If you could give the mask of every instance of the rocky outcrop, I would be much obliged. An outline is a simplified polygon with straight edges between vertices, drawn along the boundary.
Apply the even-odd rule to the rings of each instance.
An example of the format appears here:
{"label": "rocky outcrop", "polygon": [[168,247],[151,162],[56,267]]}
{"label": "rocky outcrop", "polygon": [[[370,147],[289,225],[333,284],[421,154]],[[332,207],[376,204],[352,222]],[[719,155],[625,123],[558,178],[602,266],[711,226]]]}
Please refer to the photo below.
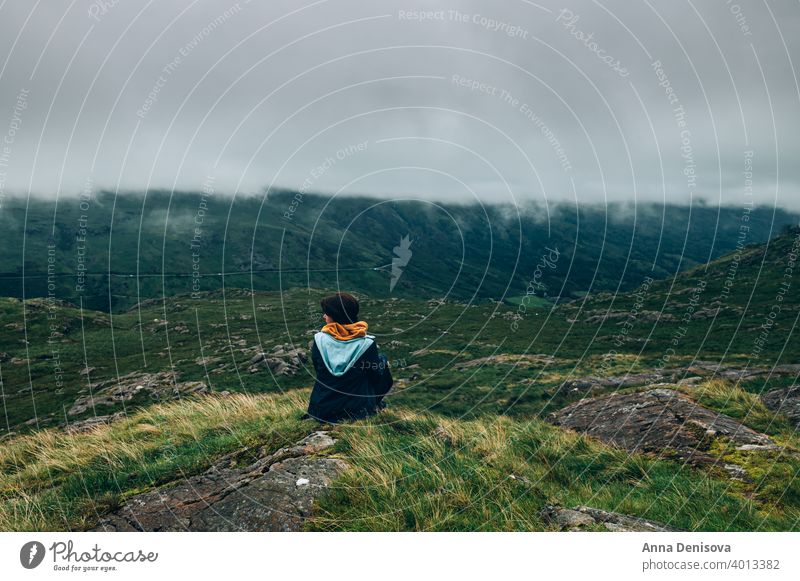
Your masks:
{"label": "rocky outcrop", "polygon": [[[592,324],[603,323],[607,321],[620,321],[620,323],[633,318],[633,315],[628,311],[601,311],[587,311],[583,314],[588,315],[584,320],[584,323]],[[663,312],[642,310],[637,313],[635,320],[642,322],[675,322],[680,319],[672,314]]]}
{"label": "rocky outcrop", "polygon": [[250,373],[255,373],[262,369],[268,369],[273,375],[293,375],[297,373],[308,360],[308,353],[305,349],[294,346],[290,344],[276,345],[271,352],[265,352],[259,351],[251,357],[248,363],[248,369]]}
{"label": "rocky outcrop", "polygon": [[335,441],[329,432],[316,431],[291,447],[283,448],[272,454],[264,454],[253,463],[243,468],[237,467],[237,455],[226,456],[204,473],[166,487],[129,498],[123,507],[104,517],[94,530],[101,531],[299,531],[312,512],[313,503],[339,474],[348,468],[347,462],[323,454],[330,451]]}
{"label": "rocky outcrop", "polygon": [[560,392],[573,395],[588,393],[611,388],[617,389],[650,385],[673,382],[678,378],[680,372],[674,371],[675,372],[626,374],[622,376],[613,376],[607,377],[591,376],[575,379],[570,379],[563,382],[559,388]]}
{"label": "rocky outcrop", "polygon": [[707,377],[717,378],[736,382],[752,378],[772,376],[774,377],[783,376],[800,376],[800,365],[796,364],[792,364],[778,365],[771,368],[746,368],[731,366],[726,366],[715,362],[701,361],[697,361],[687,370],[691,373]]}
{"label": "rocky outcrop", "polygon": [[134,372],[116,379],[108,380],[92,384],[89,394],[83,395],[76,400],[68,412],[72,416],[81,414],[98,406],[108,406],[132,400],[138,394],[144,394],[154,401],[179,398],[183,396],[210,392],[208,386],[203,382],[197,381],[177,382],[175,373],[167,371],[155,373],[148,373]]}
{"label": "rocky outcrop", "polygon": [[737,382],[746,379],[770,376],[800,375],[800,365],[782,365],[771,368],[755,368],[745,369],[726,366],[711,362],[698,361],[686,369],[673,369],[656,372],[628,374],[621,376],[602,377],[598,376],[588,376],[564,381],[559,388],[560,392],[570,394],[585,394],[607,389],[618,389],[631,387],[652,386],[677,382],[683,385],[688,385],[715,378]]}
{"label": "rocky outcrop", "polygon": [[100,426],[106,425],[124,418],[126,417],[124,410],[116,413],[91,417],[86,419],[68,423],[64,425],[64,429],[66,432],[71,434],[87,432],[92,430]]}
{"label": "rocky outcrop", "polygon": [[686,396],[671,389],[660,388],[642,392],[622,395],[618,394],[579,401],[551,414],[548,419],[553,423],[589,435],[631,451],[667,453],[695,465],[716,463],[716,459],[706,453],[714,439],[723,436],[739,449],[748,450],[773,449],[777,447],[769,437],[745,426],[729,416],[711,410],[699,405]]}
{"label": "rocky outcrop", "polygon": [[555,358],[551,356],[542,354],[498,354],[458,363],[455,367],[459,369],[503,364],[521,367],[541,366],[551,364],[555,362]]}
{"label": "rocky outcrop", "polygon": [[560,530],[577,531],[587,528],[599,526],[609,531],[622,532],[673,532],[678,530],[661,523],[632,516],[602,510],[585,506],[578,506],[573,509],[554,506],[547,506],[540,512],[542,518],[546,523],[557,526]]}
{"label": "rocky outcrop", "polygon": [[785,414],[793,425],[800,428],[800,385],[799,385],[770,390],[763,394],[761,398],[765,406],[772,411]]}

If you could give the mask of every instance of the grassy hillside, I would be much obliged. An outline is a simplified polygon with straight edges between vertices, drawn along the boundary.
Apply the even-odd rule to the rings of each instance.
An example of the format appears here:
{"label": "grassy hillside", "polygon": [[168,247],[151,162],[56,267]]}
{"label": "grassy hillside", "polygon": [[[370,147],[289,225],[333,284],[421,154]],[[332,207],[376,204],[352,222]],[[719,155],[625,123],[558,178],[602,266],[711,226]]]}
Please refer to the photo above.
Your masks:
{"label": "grassy hillside", "polygon": [[[383,202],[364,198],[330,198],[279,191],[262,198],[153,191],[146,195],[101,193],[89,198],[62,198],[57,202],[7,197],[0,212],[4,241],[0,251],[0,295],[20,298],[54,295],[93,310],[120,311],[148,298],[235,287],[269,291],[308,286],[322,288],[339,285],[358,289],[374,297],[516,299],[534,284],[540,297],[577,297],[589,291],[627,289],[637,285],[645,274],[661,279],[719,256],[736,247],[742,218],[742,209],[653,205],[567,206],[434,205],[418,201]],[[747,242],[764,242],[799,217],[780,210],[760,208],[752,212]],[[391,264],[403,236],[411,237],[411,257],[393,288],[390,269],[374,270]],[[551,250],[558,250],[558,261],[541,263]]]}
{"label": "grassy hillside", "polygon": [[[797,383],[796,373],[770,373],[776,366],[800,363],[800,344],[793,335],[800,309],[795,256],[800,245],[800,230],[794,229],[762,245],[754,245],[666,280],[648,282],[628,293],[597,294],[559,305],[532,300],[463,302],[362,296],[363,316],[392,362],[396,384],[387,412],[369,420],[332,428],[339,439],[335,453],[352,465],[320,503],[307,528],[321,530],[542,530],[552,526],[539,515],[544,505],[587,505],[648,518],[689,530],[796,530],[800,521],[800,438],[785,415],[766,409],[759,396],[766,391]],[[0,462],[0,530],[84,529],[131,496],[203,471],[221,456],[233,453],[245,463],[255,448],[275,450],[314,430],[314,422],[300,419],[314,375],[302,353],[320,322],[318,301],[324,290],[295,289],[287,292],[254,292],[232,289],[144,302],[126,312],[109,314],[42,299],[0,299],[0,361],[5,427]],[[632,453],[548,423],[547,415],[585,397],[642,391],[662,381],[701,404],[768,436],[775,445],[748,452],[715,439],[707,452],[720,466],[689,466],[670,454]],[[694,370],[709,361],[734,370],[761,369],[761,374],[699,378]],[[120,412],[122,417],[86,431],[65,433],[63,425]],[[628,383],[602,383],[603,378],[639,379]],[[733,480],[721,465],[742,471]]]}
{"label": "grassy hillside", "polygon": [[706,265],[698,266],[669,279],[645,283],[633,292],[616,294],[597,294],[561,307],[560,311],[579,321],[605,319],[597,329],[598,335],[613,329],[612,348],[622,341],[625,351],[633,350],[641,358],[669,365],[668,354],[674,349],[676,355],[686,353],[697,359],[766,367],[800,361],[797,327],[800,308],[798,289],[800,285],[800,228],[795,227],[765,244],[748,245]]}
{"label": "grassy hillside", "polygon": [[[601,294],[554,307],[551,303],[506,304],[489,301],[469,302],[363,298],[363,315],[388,357],[395,361],[395,375],[400,378],[397,403],[457,416],[481,414],[543,414],[567,401],[558,388],[565,379],[596,374],[615,375],[653,370],[683,370],[696,360],[765,367],[799,362],[800,346],[793,334],[800,307],[796,292],[787,292],[780,302],[781,309],[762,341],[761,329],[770,319],[797,236],[796,231],[742,251],[733,285],[725,287],[731,256],[628,294]],[[68,415],[75,400],[130,374],[163,374],[150,379],[167,387],[190,382],[205,382],[212,391],[267,393],[308,386],[314,378],[307,361],[292,366],[287,374],[261,367],[252,372],[250,361],[256,354],[286,347],[307,349],[312,334],[321,324],[318,301],[325,291],[296,289],[285,293],[256,293],[233,289],[146,302],[124,313],[110,315],[40,298],[23,303],[13,298],[0,299],[0,364],[7,432],[48,426],[145,405],[171,394],[141,390],[133,398]],[[757,392],[786,380],[781,376],[744,383]]]}
{"label": "grassy hillside", "polygon": [[229,399],[215,397],[151,406],[120,422],[74,437],[65,437],[61,432],[48,430],[6,442],[0,451],[0,530],[55,530],[88,528],[103,512],[115,507],[124,496],[193,474],[208,466],[213,459],[230,452],[251,448],[257,444],[275,450],[301,436],[308,428],[310,421],[300,422],[298,412],[306,391],[283,397],[255,397],[242,395]]}
{"label": "grassy hillside", "polygon": [[[487,415],[467,421],[398,407],[371,419],[333,428],[340,440],[334,455],[346,459],[352,466],[323,499],[314,518],[306,526],[312,530],[551,530],[539,513],[544,505],[586,505],[654,519],[685,530],[796,530],[800,521],[800,489],[795,481],[800,461],[774,454],[749,467],[756,482],[732,483],[721,474],[694,470],[673,461],[629,453],[549,425],[537,418],[521,419]],[[236,464],[245,464],[256,448],[279,449],[312,430],[314,422],[300,419],[308,389],[284,395],[207,397],[201,399],[153,406],[121,421],[72,438],[50,430],[14,439],[0,450],[0,530],[79,530],[91,527],[101,514],[120,506],[128,496],[199,473],[224,454],[236,453]],[[784,423],[776,427],[784,444],[800,450],[800,441]]]}

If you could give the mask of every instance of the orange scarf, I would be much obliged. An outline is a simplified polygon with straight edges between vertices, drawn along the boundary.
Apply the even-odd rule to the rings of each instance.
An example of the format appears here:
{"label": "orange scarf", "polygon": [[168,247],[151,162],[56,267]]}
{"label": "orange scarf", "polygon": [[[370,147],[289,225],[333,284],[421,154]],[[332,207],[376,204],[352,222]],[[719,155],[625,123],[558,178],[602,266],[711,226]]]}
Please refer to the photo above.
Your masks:
{"label": "orange scarf", "polygon": [[366,332],[368,328],[368,324],[364,321],[356,321],[358,322],[343,325],[335,322],[327,324],[322,327],[321,331],[329,334],[334,338],[338,340],[345,341],[366,336]]}

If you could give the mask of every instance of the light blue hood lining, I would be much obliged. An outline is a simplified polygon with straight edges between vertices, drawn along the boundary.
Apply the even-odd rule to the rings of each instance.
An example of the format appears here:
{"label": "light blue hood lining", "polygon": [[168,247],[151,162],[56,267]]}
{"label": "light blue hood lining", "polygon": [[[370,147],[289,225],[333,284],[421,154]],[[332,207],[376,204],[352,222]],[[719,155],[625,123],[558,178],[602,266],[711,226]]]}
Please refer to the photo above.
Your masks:
{"label": "light blue hood lining", "polygon": [[335,376],[340,376],[345,374],[366,351],[374,342],[374,336],[368,335],[346,341],[337,340],[327,333],[321,332],[317,332],[314,337],[316,345],[322,357],[324,363],[329,372]]}

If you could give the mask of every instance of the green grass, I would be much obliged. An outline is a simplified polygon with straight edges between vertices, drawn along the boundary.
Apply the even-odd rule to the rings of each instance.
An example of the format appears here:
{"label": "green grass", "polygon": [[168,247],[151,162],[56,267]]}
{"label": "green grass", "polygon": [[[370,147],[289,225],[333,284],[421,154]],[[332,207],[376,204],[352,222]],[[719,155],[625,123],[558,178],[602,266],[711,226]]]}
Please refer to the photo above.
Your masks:
{"label": "green grass", "polygon": [[[698,358],[745,365],[753,345],[753,325],[760,325],[772,302],[757,289],[749,314],[736,334],[713,318],[692,320],[687,326],[678,321],[637,321],[623,344],[618,344],[619,320],[586,322],[586,311],[623,310],[630,297],[597,298],[582,307],[580,302],[545,308],[529,305],[519,320],[516,306],[488,302],[435,304],[415,299],[378,299],[362,296],[362,313],[386,355],[401,364],[394,369],[399,381],[395,401],[412,409],[426,409],[454,417],[468,417],[488,413],[525,417],[549,412],[570,400],[556,390],[566,378],[593,375],[619,375],[656,369],[683,370]],[[15,299],[0,298],[0,373],[5,397],[2,412],[9,421],[0,431],[23,433],[37,427],[24,422],[37,421],[40,428],[61,424],[75,398],[87,393],[89,382],[107,381],[132,372],[175,371],[181,381],[206,381],[215,392],[272,393],[311,386],[314,371],[307,367],[293,376],[274,377],[264,371],[252,375],[247,369],[252,350],[287,343],[306,348],[312,334],[321,325],[318,300],[326,291],[293,289],[282,293],[233,290],[205,293],[198,297],[183,295],[149,303],[128,312],[111,315],[36,299],[24,304]],[[784,327],[800,304],[792,294],[784,303],[784,314],[762,353],[750,364],[765,367],[800,360],[800,343],[788,340]],[[463,368],[459,364],[495,354],[541,354],[553,357],[553,363],[498,362]],[[743,383],[744,389],[757,394],[790,381],[785,376]],[[146,399],[96,411],[102,414],[151,404]],[[692,277],[676,282],[678,291],[691,286]],[[671,306],[663,312],[679,316],[685,307]],[[89,378],[79,374],[85,363],[93,369]],[[668,346],[675,349],[667,362],[663,359]],[[51,324],[61,334],[52,339]],[[214,361],[204,366],[200,354]],[[56,377],[57,365],[63,370],[61,378]]]}
{"label": "green grass", "polygon": [[44,430],[6,442],[0,450],[0,531],[81,530],[92,526],[100,514],[118,506],[125,497],[201,472],[222,455],[238,451],[246,463],[249,450],[260,447],[273,451],[297,441],[311,429],[313,422],[299,419],[308,391],[299,391],[283,396],[212,396],[152,406],[114,424],[99,427],[87,433],[66,435],[56,430]]}
{"label": "green grass", "polygon": [[553,305],[552,301],[534,294],[527,295],[519,295],[507,297],[505,300],[508,304],[516,306],[523,305],[527,307],[536,307],[541,308],[550,307]]}
{"label": "green grass", "polygon": [[[538,515],[544,505],[555,504],[570,507],[583,504],[665,522],[680,529],[716,531],[797,530],[800,507],[793,495],[779,500],[761,490],[750,496],[731,488],[727,480],[677,464],[619,450],[535,420],[513,420],[505,417],[455,421],[431,414],[397,410],[365,422],[336,429],[342,439],[338,452],[355,466],[336,482],[335,489],[320,502],[318,514],[308,526],[313,530],[381,531],[388,530],[464,531],[548,530]],[[776,482],[785,486],[789,480],[777,477]]]}
{"label": "green grass", "polygon": [[680,389],[702,405],[716,410],[739,420],[755,430],[772,435],[793,435],[794,429],[782,415],[778,415],[766,408],[759,397],[730,382],[716,380],[705,382],[696,386],[685,386]]}
{"label": "green grass", "polygon": [[[607,376],[653,370],[684,371],[697,359],[764,367],[800,361],[800,343],[793,340],[791,327],[800,307],[796,292],[785,296],[782,313],[759,356],[752,355],[754,334],[771,308],[796,232],[744,252],[734,286],[718,316],[679,321],[687,309],[687,293],[703,279],[708,285],[698,307],[707,308],[720,298],[731,259],[725,258],[671,280],[654,282],[639,309],[673,315],[659,321],[639,316],[623,342],[617,342],[621,319],[585,320],[602,312],[628,313],[637,303],[635,294],[595,294],[574,303],[519,306],[484,300],[445,302],[361,295],[362,315],[395,368],[396,390],[390,397],[390,412],[375,419],[335,428],[341,439],[338,450],[354,466],[321,503],[319,515],[309,526],[321,530],[542,530],[539,511],[544,504],[585,504],[659,520],[689,530],[797,530],[800,513],[798,434],[785,418],[767,411],[758,396],[767,390],[792,384],[793,377],[764,377],[733,384],[716,380],[680,388],[700,403],[770,435],[784,449],[743,453],[718,444],[711,453],[746,470],[745,481],[731,481],[726,475],[623,452],[543,423],[540,418],[578,398],[557,389],[567,379],[592,375]],[[292,289],[279,293],[229,289],[148,301],[128,311],[109,314],[60,303],[0,298],[0,381],[2,388],[0,471],[0,530],[84,529],[126,497],[204,470],[221,455],[264,445],[271,448],[299,439],[314,426],[298,419],[314,377],[308,366],[293,376],[272,377],[267,371],[249,372],[246,363],[257,346],[267,351],[286,342],[304,348],[321,322],[318,302],[325,290]],[[86,434],[67,435],[59,428],[73,402],[94,385],[133,372],[175,371],[181,381],[206,381],[213,392],[232,392],[227,398],[216,395],[159,403],[143,397],[97,410],[98,414],[125,410],[129,418]],[[497,354],[504,356],[475,366],[464,363]],[[524,357],[536,354],[553,357],[551,362]],[[89,377],[79,374],[85,363],[93,369]],[[92,416],[91,410],[69,421]],[[197,362],[201,354],[213,362]]]}
{"label": "green grass", "polygon": [[[470,420],[456,420],[440,415],[395,407],[373,418],[331,428],[339,440],[332,454],[345,459],[351,466],[323,496],[306,528],[310,530],[469,530],[549,530],[538,514],[545,505],[588,505],[654,519],[685,530],[797,530],[800,514],[800,500],[790,474],[797,464],[769,462],[750,455],[745,466],[762,483],[748,487],[735,485],[716,474],[617,449],[537,420],[486,416]],[[239,451],[241,466],[255,459],[248,451],[264,446],[270,452],[297,440],[317,427],[317,423],[298,419],[309,394],[306,390],[283,395],[207,397],[155,405],[115,424],[67,437],[51,429],[13,439],[0,452],[0,530],[14,531],[89,529],[103,512],[117,507],[127,497],[201,472],[222,455]]]}

